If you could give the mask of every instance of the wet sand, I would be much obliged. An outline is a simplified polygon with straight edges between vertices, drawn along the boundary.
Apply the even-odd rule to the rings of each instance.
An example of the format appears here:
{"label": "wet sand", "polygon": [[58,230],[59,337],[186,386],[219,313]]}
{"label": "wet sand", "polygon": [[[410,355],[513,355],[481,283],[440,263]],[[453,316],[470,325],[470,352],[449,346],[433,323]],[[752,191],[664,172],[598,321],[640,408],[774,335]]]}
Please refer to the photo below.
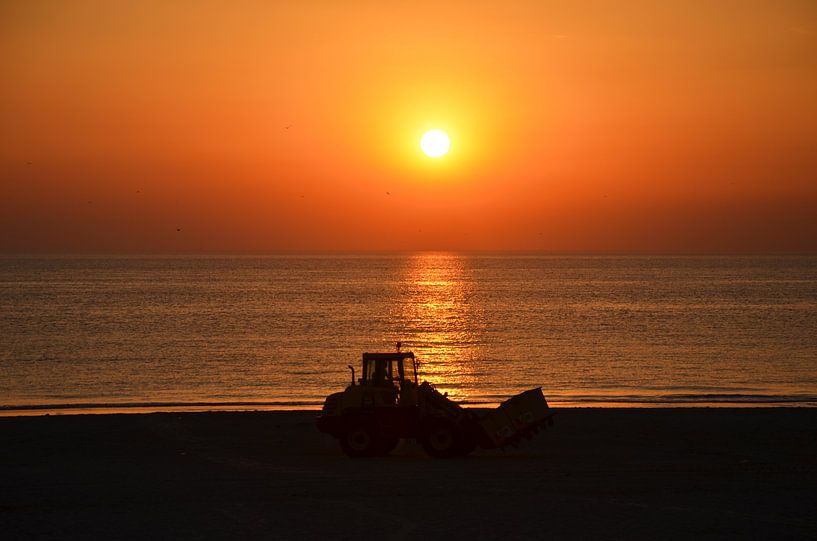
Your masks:
{"label": "wet sand", "polygon": [[4,538],[270,538],[408,539],[493,538],[734,538],[815,539],[817,531],[817,409],[698,409],[559,409],[554,426],[518,449],[478,452],[466,459],[438,460],[427,458],[416,444],[405,441],[391,457],[353,460],[342,455],[334,441],[313,428],[314,412],[234,412],[56,416],[0,418],[0,530]]}

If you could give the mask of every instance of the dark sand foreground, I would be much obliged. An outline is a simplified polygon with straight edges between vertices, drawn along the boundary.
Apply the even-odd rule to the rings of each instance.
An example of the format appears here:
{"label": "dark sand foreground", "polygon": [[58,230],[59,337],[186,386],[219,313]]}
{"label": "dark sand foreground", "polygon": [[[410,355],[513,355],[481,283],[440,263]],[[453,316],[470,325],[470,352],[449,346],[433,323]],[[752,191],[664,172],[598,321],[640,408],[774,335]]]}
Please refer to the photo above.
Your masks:
{"label": "dark sand foreground", "polygon": [[428,459],[414,443],[403,443],[392,457],[352,460],[342,455],[334,442],[314,429],[312,412],[182,413],[0,418],[0,531],[3,538],[270,538],[422,539],[465,538],[614,538],[637,539],[686,538],[817,538],[817,409],[671,409],[665,410],[585,409],[559,411],[555,426],[521,448],[505,451],[481,451],[463,460]]}

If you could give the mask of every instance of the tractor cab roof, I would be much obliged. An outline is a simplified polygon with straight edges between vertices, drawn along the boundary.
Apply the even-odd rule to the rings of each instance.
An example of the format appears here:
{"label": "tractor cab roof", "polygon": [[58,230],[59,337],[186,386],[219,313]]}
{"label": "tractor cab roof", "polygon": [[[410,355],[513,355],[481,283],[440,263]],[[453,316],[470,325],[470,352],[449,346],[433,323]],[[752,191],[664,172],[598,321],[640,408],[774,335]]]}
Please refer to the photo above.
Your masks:
{"label": "tractor cab roof", "polygon": [[381,360],[410,359],[414,359],[414,355],[413,352],[391,352],[387,353],[363,353],[363,360],[369,361],[372,360]]}

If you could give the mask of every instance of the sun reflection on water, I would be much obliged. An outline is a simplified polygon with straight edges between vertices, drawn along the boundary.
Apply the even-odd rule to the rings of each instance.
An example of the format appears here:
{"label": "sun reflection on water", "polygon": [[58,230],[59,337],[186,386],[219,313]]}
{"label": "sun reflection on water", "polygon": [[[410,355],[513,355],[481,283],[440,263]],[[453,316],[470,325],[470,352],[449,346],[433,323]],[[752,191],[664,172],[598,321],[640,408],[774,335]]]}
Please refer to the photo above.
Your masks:
{"label": "sun reflection on water", "polygon": [[402,335],[407,348],[413,350],[421,361],[420,378],[430,381],[442,392],[448,392],[451,397],[460,400],[467,400],[479,375],[478,366],[480,343],[479,334],[483,327],[481,312],[471,300],[477,293],[477,288],[466,257],[457,254],[437,253],[423,253],[410,257],[402,271],[402,294],[401,313],[397,316],[403,326]]}

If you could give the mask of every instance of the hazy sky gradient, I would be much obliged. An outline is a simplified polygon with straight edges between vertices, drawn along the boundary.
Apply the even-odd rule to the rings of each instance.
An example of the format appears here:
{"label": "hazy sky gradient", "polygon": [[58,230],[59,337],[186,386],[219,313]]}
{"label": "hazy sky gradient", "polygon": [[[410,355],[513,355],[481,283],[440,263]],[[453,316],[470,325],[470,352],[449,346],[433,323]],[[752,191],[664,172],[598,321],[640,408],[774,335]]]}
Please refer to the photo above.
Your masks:
{"label": "hazy sky gradient", "polygon": [[[5,1],[0,8],[0,252],[143,252],[291,250],[480,250],[817,251],[817,2],[701,2],[532,1],[528,2],[108,2]],[[447,130],[452,140],[451,154],[436,162],[421,155],[418,137],[432,126]]]}

